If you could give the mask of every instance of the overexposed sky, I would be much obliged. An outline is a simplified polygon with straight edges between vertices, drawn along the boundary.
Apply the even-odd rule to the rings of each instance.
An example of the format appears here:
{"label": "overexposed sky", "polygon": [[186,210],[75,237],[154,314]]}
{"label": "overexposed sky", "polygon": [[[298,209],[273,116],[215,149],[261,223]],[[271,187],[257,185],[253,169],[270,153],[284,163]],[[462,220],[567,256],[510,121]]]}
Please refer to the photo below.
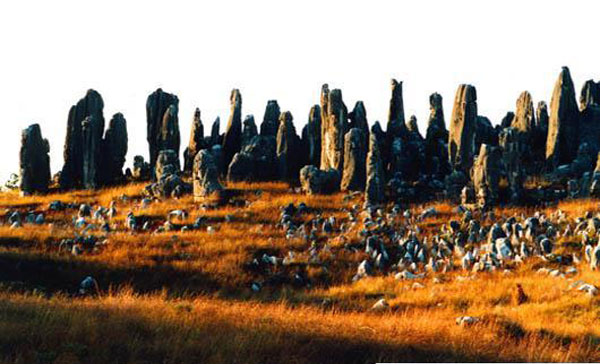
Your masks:
{"label": "overexposed sky", "polygon": [[145,105],[147,96],[158,87],[178,95],[180,102],[179,118],[183,149],[188,142],[190,125],[195,107],[200,107],[206,134],[216,116],[221,116],[223,131],[229,112],[229,92],[234,87],[241,89],[244,114],[254,114],[259,125],[268,99],[277,99],[281,108],[292,112],[298,133],[306,122],[310,107],[318,101],[322,83],[342,89],[345,103],[351,110],[357,100],[365,101],[369,122],[380,121],[385,129],[390,91],[390,77],[404,81],[405,116],[416,115],[423,135],[429,111],[428,98],[433,91],[443,94],[446,123],[450,117],[455,90],[460,83],[471,83],[477,87],[479,112],[497,124],[508,110],[513,110],[520,91],[530,90],[535,102],[549,99],[561,66],[569,65],[578,93],[585,79],[600,78],[600,53],[598,41],[600,2],[596,1],[321,1],[188,1],[33,1],[21,0],[0,2],[0,151],[0,178],[2,183],[11,172],[17,172],[21,130],[32,123],[39,123],[51,146],[51,165],[53,174],[63,166],[62,154],[68,111],[92,87],[104,98],[106,124],[114,113],[122,111],[127,121],[129,137],[128,167],[136,153],[147,156]]}

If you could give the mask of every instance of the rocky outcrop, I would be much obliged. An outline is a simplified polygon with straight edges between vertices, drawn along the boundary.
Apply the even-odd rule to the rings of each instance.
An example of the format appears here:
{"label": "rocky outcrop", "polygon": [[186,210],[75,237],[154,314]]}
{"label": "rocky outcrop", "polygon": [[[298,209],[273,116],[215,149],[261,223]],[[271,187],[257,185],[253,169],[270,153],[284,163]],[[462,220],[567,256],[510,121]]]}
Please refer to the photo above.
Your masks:
{"label": "rocky outcrop", "polygon": [[103,129],[103,123],[95,115],[90,115],[81,123],[82,143],[83,156],[82,175],[82,184],[85,189],[94,189],[101,186],[101,179],[102,171],[101,169],[103,156],[101,148]]}
{"label": "rocky outcrop", "polygon": [[353,110],[347,115],[350,121],[349,125],[349,129],[356,128],[362,131],[362,132],[368,139],[369,131],[369,127],[368,125],[366,109],[362,101],[357,101],[355,105]]}
{"label": "rocky outcrop", "polygon": [[590,154],[597,155],[600,150],[600,85],[591,80],[587,80],[582,89],[580,100],[581,110],[579,122],[579,141],[580,145],[586,143],[590,149]]}
{"label": "rocky outcrop", "polygon": [[450,123],[449,136],[449,148],[448,152],[451,166],[464,172],[469,171],[473,161],[475,142],[475,132],[477,120],[477,101],[476,90],[474,86],[464,84],[459,86],[456,94]]}
{"label": "rocky outcrop", "polygon": [[487,117],[483,116],[477,116],[476,122],[475,135],[475,142],[473,154],[475,155],[480,149],[481,144],[487,144],[495,146],[499,145],[498,144],[498,129],[495,128]]}
{"label": "rocky outcrop", "polygon": [[269,136],[276,137],[279,126],[280,108],[276,100],[269,100],[266,107],[264,115],[263,120],[260,126],[260,135],[265,136]]}
{"label": "rocky outcrop", "polygon": [[391,83],[391,96],[388,115],[388,122],[386,130],[387,137],[390,144],[397,137],[403,138],[406,133],[406,128],[403,102],[402,83],[392,78]]}
{"label": "rocky outcrop", "polygon": [[177,154],[174,150],[161,150],[158,156],[155,167],[155,174],[154,178],[158,181],[162,177],[167,174],[180,173],[180,167],[179,160]]}
{"label": "rocky outcrop", "polygon": [[278,162],[276,152],[276,139],[271,136],[266,136],[258,135],[253,138],[240,152],[235,155],[230,164],[228,170],[227,177],[229,181],[249,181],[253,182],[260,181],[272,181],[277,179],[278,175]]}
{"label": "rocky outcrop", "polygon": [[546,158],[549,168],[553,169],[560,165],[569,163],[576,157],[578,145],[579,110],[575,96],[574,86],[568,67],[563,67],[558,79],[555,84],[550,106],[550,114],[546,150]]}
{"label": "rocky outcrop", "polygon": [[531,151],[534,159],[534,173],[541,173],[545,168],[545,160],[546,146],[548,131],[549,116],[546,102],[542,101],[539,101],[536,108],[536,127],[534,130],[534,135],[531,147]]}
{"label": "rocky outcrop", "polygon": [[155,182],[146,186],[145,191],[148,194],[158,198],[171,197],[177,198],[187,193],[190,193],[192,188],[190,184],[186,183],[181,179],[179,159],[177,153],[173,150],[166,149],[168,150],[162,150],[158,153],[155,169]]}
{"label": "rocky outcrop", "polygon": [[276,151],[278,163],[278,175],[281,180],[289,180],[297,177],[300,165],[300,141],[294,126],[292,114],[288,111],[287,111],[280,114],[279,128],[277,134]]}
{"label": "rocky outcrop", "polygon": [[478,205],[485,208],[492,206],[497,202],[499,194],[498,193],[499,189],[498,185],[500,176],[501,166],[501,157],[500,148],[486,144],[482,144],[480,151],[473,165],[471,172],[471,177]]}
{"label": "rocky outcrop", "polygon": [[344,159],[344,167],[342,176],[341,187],[341,191],[364,191],[366,179],[366,166],[367,144],[367,136],[362,129],[356,127],[349,130],[345,136]]}
{"label": "rocky outcrop", "polygon": [[300,183],[303,191],[311,195],[320,194],[331,194],[339,190],[340,182],[340,173],[335,169],[331,168],[325,171],[319,169],[312,165],[306,165],[300,171]]}
{"label": "rocky outcrop", "polygon": [[102,148],[102,156],[103,166],[102,171],[104,184],[110,185],[120,183],[124,181],[123,167],[125,163],[128,146],[128,137],[126,120],[120,112],[113,116],[105,133]]}
{"label": "rocky outcrop", "polygon": [[587,80],[582,88],[580,95],[580,109],[585,110],[588,106],[593,105],[600,105],[600,81],[598,84],[592,80]]}
{"label": "rocky outcrop", "polygon": [[506,113],[506,114],[502,119],[500,124],[501,128],[506,128],[511,126],[515,116],[514,112],[510,111]]}
{"label": "rocky outcrop", "polygon": [[347,109],[342,99],[342,92],[338,89],[334,89],[330,91],[327,84],[322,86],[321,99],[321,126],[321,160],[320,167],[323,171],[331,168],[335,169],[341,174],[343,167],[344,137],[347,127]]}
{"label": "rocky outcrop", "polygon": [[20,189],[23,194],[27,195],[37,193],[43,193],[47,192],[51,176],[50,169],[49,144],[47,140],[43,138],[39,124],[33,124],[22,131],[21,138],[20,161]]}
{"label": "rocky outcrop", "polygon": [[528,91],[523,91],[520,95],[516,103],[516,112],[513,120],[510,126],[521,132],[526,134],[528,137],[531,136],[536,124],[533,103],[531,95]]}
{"label": "rocky outcrop", "polygon": [[503,128],[500,133],[499,138],[499,144],[502,148],[502,161],[508,182],[510,193],[510,198],[512,202],[518,203],[522,197],[523,187],[527,171],[523,163],[523,159],[529,149],[529,145],[526,136],[527,134],[514,127]]}
{"label": "rocky outcrop", "polygon": [[426,134],[425,143],[425,159],[424,170],[426,173],[436,175],[441,177],[447,175],[450,171],[450,166],[448,160],[448,131],[445,124],[443,110],[442,97],[439,93],[434,93],[429,97],[430,105],[430,112]]}
{"label": "rocky outcrop", "polygon": [[132,174],[133,180],[144,181],[151,179],[152,169],[149,163],[145,162],[144,157],[140,155],[136,155],[134,158]]}
{"label": "rocky outcrop", "polygon": [[258,135],[257,127],[253,115],[247,115],[244,119],[243,123],[243,127],[241,141],[241,148],[250,143],[253,138]]}
{"label": "rocky outcrop", "polygon": [[193,180],[193,193],[195,199],[200,200],[205,197],[223,190],[223,188],[218,180],[219,173],[216,160],[211,152],[207,150],[202,150],[197,153],[194,161]]}
{"label": "rocky outcrop", "polygon": [[367,178],[365,192],[365,204],[370,205],[376,205],[382,203],[385,199],[385,193],[384,189],[385,183],[385,178],[382,159],[379,148],[379,144],[374,134],[371,134],[369,141],[369,151],[367,157],[367,161],[366,168]]}
{"label": "rocky outcrop", "polygon": [[321,157],[321,111],[319,105],[315,105],[310,109],[308,122],[302,130],[302,144],[305,148],[304,153],[305,156],[304,161],[304,165],[320,165]]}
{"label": "rocky outcrop", "polygon": [[223,151],[224,165],[228,166],[236,153],[240,151],[242,139],[242,98],[238,89],[233,89],[230,96],[231,111],[227,127],[222,141]]}
{"label": "rocky outcrop", "polygon": [[165,150],[173,150],[176,154],[176,155],[179,160],[180,142],[180,136],[178,118],[178,103],[173,103],[168,107],[163,116],[162,124],[158,136],[158,147],[159,152]]}
{"label": "rocky outcrop", "polygon": [[[93,144],[99,147],[104,130],[103,101],[99,93],[91,89],[87,91],[85,98],[80,99],[77,104],[72,106],[69,113],[65,143],[64,148],[64,164],[60,176],[59,182],[61,189],[67,189],[84,187],[84,157],[92,155],[96,157],[95,152],[90,154],[90,151],[85,150],[83,131],[83,123],[86,118],[91,117],[94,121],[94,140],[88,140],[87,145]],[[87,168],[99,169],[100,163],[100,159],[95,157],[94,162],[99,164],[92,167],[87,160]]]}
{"label": "rocky outcrop", "polygon": [[[165,92],[160,88],[148,96],[146,104],[147,130],[147,140],[149,145],[150,163],[154,167],[160,150],[166,149],[164,144],[175,145],[175,131],[177,135],[177,153],[179,150],[179,133],[178,124],[176,131],[174,124],[177,123],[177,112],[179,100],[175,95]],[[169,111],[172,104],[175,107]],[[171,115],[166,116],[168,111]]]}
{"label": "rocky outcrop", "polygon": [[188,146],[184,152],[184,171],[190,173],[192,172],[193,168],[193,164],[194,158],[198,151],[207,147],[205,142],[204,135],[204,129],[203,124],[201,118],[201,112],[199,108],[196,108],[195,110],[190,133],[190,138]]}

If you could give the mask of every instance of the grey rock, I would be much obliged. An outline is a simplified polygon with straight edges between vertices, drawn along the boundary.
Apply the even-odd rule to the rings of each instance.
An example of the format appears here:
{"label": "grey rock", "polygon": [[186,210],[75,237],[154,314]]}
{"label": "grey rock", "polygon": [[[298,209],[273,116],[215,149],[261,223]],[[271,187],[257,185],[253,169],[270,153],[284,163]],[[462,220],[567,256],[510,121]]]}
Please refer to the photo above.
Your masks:
{"label": "grey rock", "polygon": [[42,193],[47,192],[51,176],[50,169],[49,144],[47,140],[43,138],[39,124],[33,124],[22,131],[21,139],[20,160],[20,191],[25,194]]}
{"label": "grey rock", "polygon": [[341,191],[364,191],[366,180],[366,166],[367,144],[367,135],[365,135],[364,131],[357,127],[350,129],[345,136],[344,161],[344,167],[342,176],[341,187]]}

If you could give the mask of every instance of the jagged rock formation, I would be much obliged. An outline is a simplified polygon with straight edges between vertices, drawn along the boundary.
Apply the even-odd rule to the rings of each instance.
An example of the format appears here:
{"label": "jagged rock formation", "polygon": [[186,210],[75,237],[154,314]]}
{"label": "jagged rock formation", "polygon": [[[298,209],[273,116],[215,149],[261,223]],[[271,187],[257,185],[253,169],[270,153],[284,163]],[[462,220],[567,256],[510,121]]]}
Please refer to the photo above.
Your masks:
{"label": "jagged rock formation", "polygon": [[341,183],[341,191],[361,191],[365,190],[366,174],[367,136],[362,129],[356,127],[349,130],[345,136],[344,159],[344,166]]}
{"label": "jagged rock formation", "polygon": [[43,193],[47,192],[51,176],[50,169],[49,145],[48,140],[43,138],[39,124],[33,124],[22,131],[21,139],[20,160],[20,189],[23,194],[27,195],[35,193]]}
{"label": "jagged rock formation", "polygon": [[325,170],[332,168],[341,173],[343,169],[344,137],[347,128],[347,109],[342,99],[342,92],[338,89],[334,89],[330,91],[327,84],[322,86],[321,99],[321,158],[320,169]]}
{"label": "jagged rock formation", "polygon": [[[85,98],[80,99],[77,104],[72,106],[69,112],[67,131],[64,148],[64,165],[61,172],[59,182],[61,189],[65,189],[78,188],[86,186],[97,186],[99,181],[89,181],[90,172],[95,171],[100,167],[100,156],[95,154],[100,151],[89,152],[84,144],[89,145],[100,146],[102,137],[104,131],[103,100],[99,93],[91,89],[87,91]],[[94,129],[92,130],[88,128],[88,137],[93,137],[93,140],[84,141],[83,128],[83,122],[88,117],[92,117]],[[88,173],[88,184],[84,183],[84,158],[88,158],[85,162]],[[94,158],[91,162],[89,158]]]}
{"label": "jagged rock formation", "polygon": [[600,81],[598,84],[592,80],[587,80],[582,88],[580,95],[580,109],[585,110],[588,106],[593,105],[600,105]]}
{"label": "jagged rock formation", "polygon": [[384,189],[385,183],[385,178],[382,159],[379,148],[379,144],[375,135],[371,134],[369,141],[369,151],[367,157],[367,163],[366,168],[367,178],[365,192],[365,204],[372,205],[382,203],[385,199],[385,193]]}
{"label": "jagged rock formation", "polygon": [[362,101],[357,101],[355,105],[353,110],[347,115],[350,121],[349,126],[349,130],[353,128],[357,128],[362,131],[364,135],[368,138],[369,132],[369,127],[368,125],[366,109]]}
{"label": "jagged rock formation", "polygon": [[475,132],[477,120],[477,101],[476,90],[474,86],[464,84],[459,86],[456,94],[450,123],[449,138],[449,152],[450,163],[453,168],[464,172],[469,171],[472,165],[475,145]]}
{"label": "jagged rock formation", "polygon": [[392,78],[391,83],[391,89],[392,93],[389,107],[388,122],[386,130],[387,139],[387,144],[390,146],[394,139],[399,137],[402,138],[406,135],[406,128],[404,110],[402,88],[402,83]]}
{"label": "jagged rock formation", "polygon": [[112,118],[106,131],[102,146],[103,166],[102,171],[104,183],[109,185],[119,183],[124,181],[123,168],[125,161],[128,148],[128,137],[126,120],[121,113],[116,113]]}
{"label": "jagged rock formation", "polygon": [[155,176],[156,182],[146,186],[145,191],[148,194],[159,198],[170,197],[176,198],[191,191],[191,185],[187,184],[181,179],[179,159],[177,153],[173,150],[165,149],[167,150],[162,150],[158,153],[155,169]]}
{"label": "jagged rock formation", "polygon": [[263,120],[260,126],[260,136],[269,136],[276,137],[279,126],[280,108],[276,100],[269,100],[266,107],[264,115]]}
{"label": "jagged rock formation", "polygon": [[577,104],[573,82],[568,67],[563,67],[553,91],[550,107],[551,114],[549,120],[548,132],[546,148],[546,159],[549,167],[553,169],[560,165],[567,164],[571,162],[576,156],[578,147],[579,110]]}
{"label": "jagged rock formation", "polygon": [[196,108],[195,110],[190,133],[190,138],[188,146],[184,152],[184,172],[192,172],[193,168],[193,163],[195,155],[197,154],[199,150],[206,148],[206,145],[204,137],[204,129],[203,124],[201,118],[201,112],[199,108]]}
{"label": "jagged rock formation", "polygon": [[529,149],[529,145],[525,136],[527,135],[515,127],[507,127],[500,132],[499,139],[499,143],[502,148],[502,161],[508,182],[510,193],[510,198],[512,202],[519,202],[522,196],[523,190],[523,185],[526,175],[525,165],[523,163],[523,158]]}
{"label": "jagged rock formation", "polygon": [[219,173],[216,160],[211,152],[205,149],[198,152],[194,160],[193,181],[193,193],[195,199],[201,199],[212,194],[224,190],[218,180]]}
{"label": "jagged rock formation", "polygon": [[588,80],[584,85],[581,92],[580,101],[581,108],[579,128],[579,141],[580,145],[587,144],[590,149],[590,153],[595,156],[600,150],[600,85],[596,83],[592,80]]}
{"label": "jagged rock formation", "polygon": [[302,130],[302,144],[304,147],[304,156],[305,154],[304,164],[309,165],[320,165],[321,157],[321,110],[319,105],[315,105],[310,109],[308,122]]}
{"label": "jagged rock formation", "polygon": [[426,134],[425,143],[425,159],[424,170],[426,173],[436,175],[441,177],[447,175],[450,171],[450,166],[448,160],[448,148],[447,143],[449,134],[445,124],[443,110],[442,97],[439,93],[434,93],[429,97],[430,107],[430,112]]}
{"label": "jagged rock formation", "polygon": [[310,195],[319,194],[330,194],[339,190],[340,182],[340,173],[335,169],[331,168],[325,171],[318,168],[312,165],[306,165],[300,171],[300,183],[303,191]]}
{"label": "jagged rock formation", "polygon": [[211,133],[210,137],[209,144],[212,145],[222,144],[222,137],[220,133],[220,117],[217,117],[213,123],[211,127]]}
{"label": "jagged rock formation", "polygon": [[223,151],[224,165],[228,166],[236,153],[240,151],[242,140],[242,122],[241,118],[242,114],[242,98],[239,89],[233,89],[230,96],[231,111],[226,131],[222,141]]}
{"label": "jagged rock formation", "polygon": [[140,155],[136,155],[134,158],[132,174],[133,179],[141,181],[150,180],[152,172],[152,168],[149,163],[145,162],[144,157]]}
{"label": "jagged rock formation", "polygon": [[177,154],[174,150],[161,150],[158,156],[155,167],[155,174],[154,178],[159,181],[161,177],[167,174],[179,173],[180,167],[179,160]]}
{"label": "jagged rock formation", "polygon": [[502,128],[505,128],[510,127],[515,117],[515,113],[511,111],[510,111],[506,113],[506,114],[503,118],[500,124],[501,129]]}
{"label": "jagged rock formation", "polygon": [[90,189],[94,189],[101,186],[101,171],[102,159],[101,146],[103,130],[103,122],[93,115],[90,115],[85,118],[81,124],[83,159],[82,172],[82,184],[84,188]]}
{"label": "jagged rock formation", "polygon": [[474,156],[480,149],[481,144],[487,144],[495,146],[499,145],[498,144],[498,131],[492,124],[488,117],[482,116],[477,116],[476,120],[475,137],[475,143],[473,153]]}
{"label": "jagged rock formation", "polygon": [[546,145],[548,133],[549,116],[546,102],[542,101],[539,101],[536,108],[536,127],[534,131],[534,136],[531,147],[531,151],[535,162],[534,172],[539,173],[545,168],[545,161]]}
{"label": "jagged rock formation", "polygon": [[253,138],[240,152],[235,155],[230,164],[228,170],[227,177],[229,181],[271,181],[277,179],[278,175],[278,162],[276,152],[276,139],[271,136],[266,136],[258,135]]}
{"label": "jagged rock formation", "polygon": [[178,120],[178,103],[173,103],[168,107],[163,116],[162,124],[158,136],[158,147],[159,153],[163,150],[173,150],[179,161],[180,141],[180,136]]}
{"label": "jagged rock formation", "polygon": [[471,177],[477,201],[479,205],[485,208],[495,204],[498,198],[498,186],[501,168],[500,164],[501,158],[500,148],[486,144],[482,144],[480,151],[474,163],[471,173]]}
{"label": "jagged rock formation", "polygon": [[[179,152],[179,132],[177,116],[178,106],[179,101],[176,95],[164,92],[160,87],[157,90],[148,96],[146,104],[147,128],[147,140],[149,145],[150,161],[150,165],[155,166],[160,150],[169,149],[168,146],[177,147],[173,149]],[[170,107],[174,104],[174,108]]]}
{"label": "jagged rock formation", "polygon": [[255,123],[254,116],[252,115],[247,115],[244,119],[243,123],[243,127],[241,141],[241,149],[246,145],[251,142],[251,141],[258,133],[257,127]]}
{"label": "jagged rock formation", "polygon": [[300,141],[294,126],[292,114],[288,111],[287,111],[280,114],[279,128],[277,135],[277,149],[276,149],[278,164],[278,175],[281,180],[287,180],[296,178],[300,167]]}

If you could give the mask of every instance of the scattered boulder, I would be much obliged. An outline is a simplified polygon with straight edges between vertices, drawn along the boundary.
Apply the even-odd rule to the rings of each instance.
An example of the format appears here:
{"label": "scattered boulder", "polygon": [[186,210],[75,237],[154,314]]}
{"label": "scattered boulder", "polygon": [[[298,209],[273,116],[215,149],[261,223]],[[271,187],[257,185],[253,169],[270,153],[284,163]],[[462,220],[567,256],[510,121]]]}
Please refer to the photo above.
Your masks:
{"label": "scattered boulder", "polygon": [[340,182],[340,173],[335,169],[331,168],[326,171],[320,170],[316,167],[312,165],[308,165],[303,167],[300,171],[300,181],[302,190],[311,195],[318,194],[331,194],[339,190]]}

